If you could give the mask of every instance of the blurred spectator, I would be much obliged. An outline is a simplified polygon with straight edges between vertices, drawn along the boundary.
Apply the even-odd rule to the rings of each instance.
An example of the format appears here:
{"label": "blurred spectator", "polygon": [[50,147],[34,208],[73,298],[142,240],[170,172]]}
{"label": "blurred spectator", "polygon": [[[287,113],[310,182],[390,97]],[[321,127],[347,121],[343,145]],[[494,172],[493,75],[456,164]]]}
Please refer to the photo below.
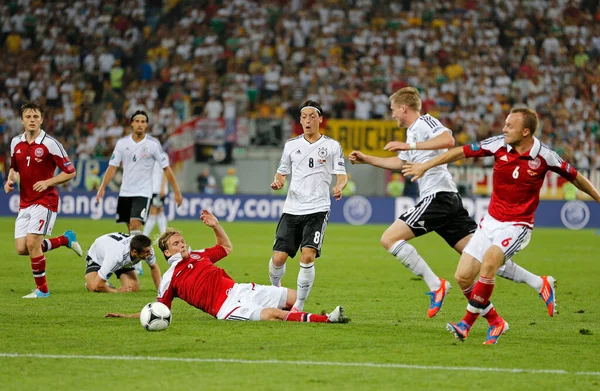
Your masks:
{"label": "blurred spectator", "polygon": [[214,177],[210,173],[209,168],[204,168],[202,172],[197,178],[198,190],[200,193],[207,194],[216,194],[216,181]]}
{"label": "blurred spectator", "polygon": [[356,184],[355,182],[351,180],[351,175],[347,174],[348,179],[347,184],[343,191],[342,190],[342,195],[345,197],[349,197],[355,194],[356,194],[357,189]]}
{"label": "blurred spectator", "polygon": [[405,185],[404,178],[401,174],[397,173],[393,173],[390,180],[387,185],[386,192],[391,197],[399,197],[403,196],[404,192]]}
{"label": "blurred spectator", "polygon": [[223,194],[228,195],[233,195],[237,194],[237,190],[239,183],[239,179],[236,175],[236,171],[235,168],[228,168],[228,174],[222,178],[222,184]]}
{"label": "blurred spectator", "polygon": [[102,180],[102,179],[99,175],[98,176],[99,172],[98,168],[94,168],[89,172],[87,174],[85,180],[85,186],[87,191],[92,191],[96,192],[99,188],[101,184]]}

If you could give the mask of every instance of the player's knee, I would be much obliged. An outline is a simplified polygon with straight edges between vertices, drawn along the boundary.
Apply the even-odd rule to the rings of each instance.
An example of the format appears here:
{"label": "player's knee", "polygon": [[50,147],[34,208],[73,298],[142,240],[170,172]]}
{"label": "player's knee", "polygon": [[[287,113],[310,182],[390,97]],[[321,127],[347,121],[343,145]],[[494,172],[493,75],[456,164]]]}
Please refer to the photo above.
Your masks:
{"label": "player's knee", "polygon": [[30,253],[25,245],[22,246],[18,246],[16,247],[16,251],[18,255],[23,255],[21,256],[27,255]]}
{"label": "player's knee", "polygon": [[461,289],[465,289],[469,287],[473,284],[474,280],[474,277],[466,274],[460,271],[455,271],[457,272],[453,275],[457,283],[461,288]]}

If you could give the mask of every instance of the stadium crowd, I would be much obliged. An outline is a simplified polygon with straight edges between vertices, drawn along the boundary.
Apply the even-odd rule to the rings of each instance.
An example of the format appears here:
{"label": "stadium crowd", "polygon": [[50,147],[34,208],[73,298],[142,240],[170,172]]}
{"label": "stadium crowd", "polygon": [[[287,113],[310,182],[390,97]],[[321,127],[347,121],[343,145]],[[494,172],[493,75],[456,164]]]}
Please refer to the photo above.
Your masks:
{"label": "stadium crowd", "polygon": [[151,113],[152,134],[167,142],[168,134],[189,117],[199,115],[224,119],[297,116],[296,109],[304,98],[320,101],[329,118],[389,119],[389,94],[409,84],[421,90],[424,108],[454,130],[458,145],[485,138],[501,129],[506,113],[514,106],[529,106],[537,111],[542,121],[537,136],[581,170],[600,167],[600,8],[594,0],[393,1],[381,0],[289,0],[252,1],[248,0],[81,0],[69,1],[11,0],[0,4],[1,35],[0,90],[0,154],[6,163],[12,137],[22,131],[18,109],[24,99],[37,100],[48,109],[43,127],[61,141],[72,158],[107,157],[117,139],[126,131],[130,114],[141,107]]}

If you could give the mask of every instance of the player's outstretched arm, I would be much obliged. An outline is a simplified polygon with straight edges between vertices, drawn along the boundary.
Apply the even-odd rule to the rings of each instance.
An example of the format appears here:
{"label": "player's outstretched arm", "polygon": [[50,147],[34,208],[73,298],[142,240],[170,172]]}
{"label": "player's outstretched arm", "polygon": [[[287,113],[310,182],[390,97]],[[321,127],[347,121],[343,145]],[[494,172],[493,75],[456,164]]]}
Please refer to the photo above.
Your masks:
{"label": "player's outstretched arm", "polygon": [[440,165],[450,163],[465,158],[464,148],[461,146],[452,149],[426,162],[422,163],[406,162],[402,170],[403,176],[413,176],[411,183],[422,177],[427,170]]}
{"label": "player's outstretched arm", "polygon": [[600,193],[588,179],[580,173],[578,173],[577,177],[571,182],[579,189],[592,197],[596,202],[600,203]]}
{"label": "player's outstretched arm", "polygon": [[450,132],[445,130],[440,134],[432,139],[420,142],[412,143],[401,142],[397,141],[393,141],[386,144],[383,150],[394,151],[419,150],[437,150],[451,148],[455,146],[455,141]]}
{"label": "player's outstretched arm", "polygon": [[202,210],[200,217],[204,224],[209,227],[213,228],[215,234],[216,240],[216,244],[220,245],[226,250],[227,254],[231,253],[232,249],[232,244],[228,236],[225,231],[220,224],[217,218],[210,212],[206,210]]}
{"label": "player's outstretched arm", "polygon": [[359,151],[352,151],[349,155],[349,159],[352,164],[368,164],[376,167],[393,170],[399,170],[403,168],[404,161],[397,157],[389,157],[387,158],[377,157],[365,154]]}
{"label": "player's outstretched arm", "polygon": [[276,173],[273,181],[270,186],[272,190],[280,190],[284,186],[287,175],[283,175],[279,173]]}
{"label": "player's outstretched arm", "polygon": [[106,318],[138,318],[140,317],[140,313],[131,314],[111,313],[107,313],[103,316]]}
{"label": "player's outstretched arm", "polygon": [[103,177],[102,183],[101,184],[98,190],[98,191],[95,199],[98,203],[100,199],[104,197],[105,190],[108,185],[112,180],[117,170],[117,166],[115,166],[109,165]]}
{"label": "player's outstretched arm", "polygon": [[173,189],[177,206],[181,206],[183,198],[176,179],[170,166],[166,166],[164,170],[164,174],[167,178],[168,181]]}

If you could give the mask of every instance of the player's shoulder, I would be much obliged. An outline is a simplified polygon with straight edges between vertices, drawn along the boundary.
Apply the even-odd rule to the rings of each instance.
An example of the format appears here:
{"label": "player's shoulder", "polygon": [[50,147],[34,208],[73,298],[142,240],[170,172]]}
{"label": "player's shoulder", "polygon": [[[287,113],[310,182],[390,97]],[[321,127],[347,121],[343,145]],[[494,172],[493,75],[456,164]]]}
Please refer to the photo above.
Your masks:
{"label": "player's shoulder", "polygon": [[506,138],[504,134],[500,135],[499,135],[488,138],[480,142],[480,145],[486,147],[492,147],[492,146],[496,147],[505,146],[506,144]]}
{"label": "player's shoulder", "polygon": [[539,148],[538,155],[542,157],[547,163],[561,164],[563,160],[558,153],[553,150],[547,145],[541,142],[539,144]]}
{"label": "player's shoulder", "polygon": [[444,127],[443,125],[438,119],[434,117],[429,114],[425,114],[420,116],[417,120],[417,126],[430,129],[434,129],[442,127]]}
{"label": "player's shoulder", "polygon": [[23,141],[23,134],[19,134],[15,136],[14,136],[11,141],[11,148],[13,148],[20,143],[26,141]]}
{"label": "player's shoulder", "polygon": [[287,140],[286,141],[284,145],[285,146],[292,145],[290,144],[295,144],[299,142],[303,139],[303,135],[298,135],[298,136],[291,138]]}
{"label": "player's shoulder", "polygon": [[56,155],[61,155],[65,156],[66,152],[61,142],[47,133],[45,133],[40,143],[40,144],[45,146],[50,152]]}

